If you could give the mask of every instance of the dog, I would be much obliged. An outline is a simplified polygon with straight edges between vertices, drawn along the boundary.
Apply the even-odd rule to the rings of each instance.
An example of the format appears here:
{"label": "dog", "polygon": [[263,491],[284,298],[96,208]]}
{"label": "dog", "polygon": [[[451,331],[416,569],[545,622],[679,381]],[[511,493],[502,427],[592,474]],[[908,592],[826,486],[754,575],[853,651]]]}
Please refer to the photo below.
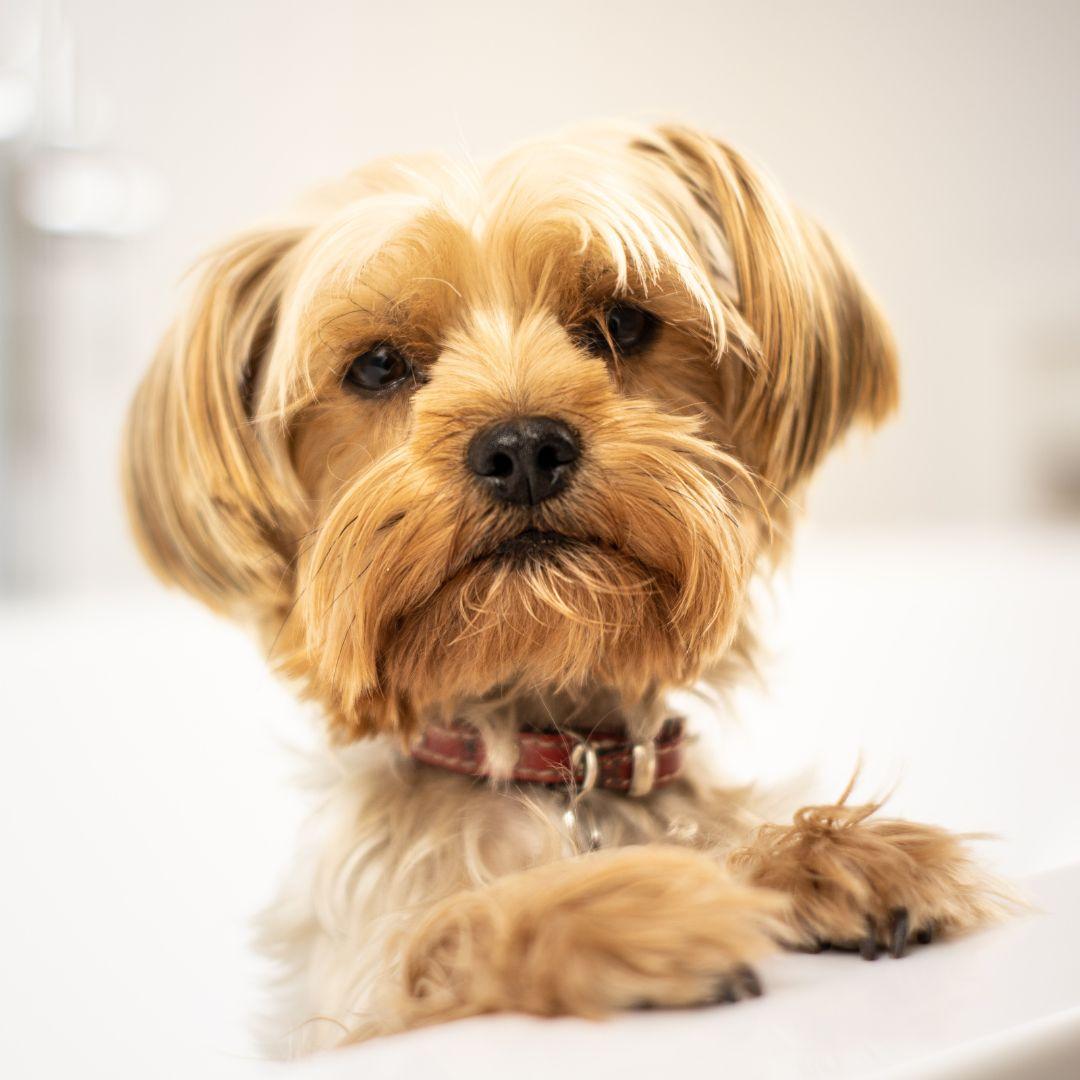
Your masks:
{"label": "dog", "polygon": [[193,294],[137,392],[130,413],[123,472],[135,536],[158,575],[258,632],[274,667],[317,703],[328,724],[322,800],[292,873],[262,923],[261,940],[283,969],[268,1043],[286,1057],[492,1010],[599,1018],[616,1010],[736,1000],[762,992],[754,964],[773,948],[852,948],[871,958],[999,917],[1004,901],[960,837],[933,826],[879,818],[876,805],[804,806],[787,824],[767,821],[755,795],[718,784],[666,701],[671,690],[703,682],[724,689],[752,666],[755,652],[748,584],[783,558],[800,493],[822,459],[852,425],[882,422],[898,403],[897,357],[885,320],[837,244],[740,153],[690,126],[603,125],[521,145],[485,169],[432,156],[379,161],[312,195],[283,217],[231,240],[202,263]]}

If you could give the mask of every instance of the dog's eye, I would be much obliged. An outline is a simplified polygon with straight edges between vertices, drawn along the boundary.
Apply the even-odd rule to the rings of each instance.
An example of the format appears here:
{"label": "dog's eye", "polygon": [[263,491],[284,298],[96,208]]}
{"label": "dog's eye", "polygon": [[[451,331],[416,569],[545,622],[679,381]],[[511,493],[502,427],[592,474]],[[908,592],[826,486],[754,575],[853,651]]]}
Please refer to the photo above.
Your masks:
{"label": "dog's eye", "polygon": [[394,347],[386,343],[380,343],[354,359],[344,377],[344,382],[351,387],[366,392],[374,392],[387,390],[401,383],[412,374],[413,368],[409,361]]}
{"label": "dog's eye", "polygon": [[644,345],[652,332],[654,321],[650,315],[642,309],[626,303],[618,303],[609,308],[605,317],[606,328],[611,340],[621,354],[627,354]]}
{"label": "dog's eye", "polygon": [[656,318],[641,308],[627,302],[618,302],[606,309],[600,322],[581,328],[578,334],[579,340],[591,351],[600,356],[610,355],[612,347],[619,356],[629,356],[645,347],[655,334]]}

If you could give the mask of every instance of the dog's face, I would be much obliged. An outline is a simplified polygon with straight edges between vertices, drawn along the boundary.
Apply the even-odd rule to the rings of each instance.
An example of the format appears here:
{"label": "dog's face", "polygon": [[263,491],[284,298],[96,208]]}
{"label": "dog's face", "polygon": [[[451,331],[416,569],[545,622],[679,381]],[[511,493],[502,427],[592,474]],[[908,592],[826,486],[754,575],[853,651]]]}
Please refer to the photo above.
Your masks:
{"label": "dog's face", "polygon": [[742,619],[747,578],[786,522],[787,498],[852,420],[883,417],[896,394],[893,353],[881,318],[832,244],[733,152],[693,131],[613,129],[522,147],[483,175],[439,161],[383,162],[324,194],[293,221],[239,238],[209,261],[194,303],[172,332],[133,406],[127,457],[128,487],[137,531],[153,566],[219,608],[248,612],[260,622],[279,662],[325,703],[340,735],[412,727],[425,710],[514,686],[554,688],[601,685],[633,700],[661,685],[687,682],[726,651]]}

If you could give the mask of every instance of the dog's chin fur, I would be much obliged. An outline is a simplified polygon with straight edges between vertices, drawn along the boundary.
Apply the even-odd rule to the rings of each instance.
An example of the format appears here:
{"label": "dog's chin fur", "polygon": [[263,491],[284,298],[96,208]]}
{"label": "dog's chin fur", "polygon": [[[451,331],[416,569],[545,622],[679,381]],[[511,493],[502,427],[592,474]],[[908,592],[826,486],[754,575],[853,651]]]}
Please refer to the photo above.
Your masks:
{"label": "dog's chin fur", "polygon": [[[732,857],[744,878],[734,882],[717,857],[747,840],[752,811],[745,794],[715,789],[696,762],[683,780],[640,801],[601,792],[590,796],[593,833],[602,847],[653,845],[575,858],[561,791],[487,787],[411,764],[395,746],[435,719],[467,720],[481,734],[494,774],[510,775],[518,727],[537,723],[588,730],[616,723],[638,741],[652,737],[666,716],[664,692],[703,676],[724,681],[749,660],[749,577],[784,552],[794,500],[821,459],[853,423],[881,421],[898,396],[893,346],[881,315],[834,243],[738,154],[698,131],[612,126],[522,146],[485,171],[440,159],[386,160],[324,190],[284,218],[236,238],[206,260],[189,306],[168,335],[131,409],[124,469],[135,534],[159,575],[259,629],[272,663],[321,704],[337,744],[318,840],[267,922],[269,946],[287,961],[291,991],[275,1036],[303,1049],[496,1008],[592,1015],[637,1003],[684,1004],[754,989],[742,971],[775,938],[806,944],[881,923],[901,906],[922,923],[961,930],[985,918],[992,906],[961,848],[944,833],[891,831],[838,812],[835,838],[817,836],[812,873],[830,878],[811,906],[800,841],[774,833]],[[573,433],[581,448],[565,491],[532,507],[495,502],[466,463],[476,433],[518,417],[551,417]],[[380,344],[409,359],[408,377],[387,392],[358,393],[346,377],[354,360]],[[655,332],[621,353],[607,335],[606,313],[616,301],[641,307]]]}
{"label": "dog's chin fur", "polygon": [[[517,684],[523,689],[575,689],[596,681],[616,689],[629,701],[640,698],[655,677],[672,683],[686,678],[692,654],[680,651],[679,634],[670,616],[675,585],[664,586],[637,561],[616,551],[580,548],[519,560],[502,559],[472,564],[457,572],[421,604],[399,615],[391,638],[380,648],[381,682],[397,700],[412,702],[418,709],[482,696],[493,687]],[[425,692],[409,691],[410,687],[434,688]]]}

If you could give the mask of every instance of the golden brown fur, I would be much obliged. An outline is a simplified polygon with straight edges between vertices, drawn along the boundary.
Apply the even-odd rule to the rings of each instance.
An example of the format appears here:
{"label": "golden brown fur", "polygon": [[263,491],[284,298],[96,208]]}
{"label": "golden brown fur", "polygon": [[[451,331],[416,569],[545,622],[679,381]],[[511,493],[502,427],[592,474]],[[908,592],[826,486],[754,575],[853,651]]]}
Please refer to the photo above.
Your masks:
{"label": "golden brown fur", "polygon": [[[175,324],[132,406],[125,476],[136,535],[160,576],[258,629],[274,664],[322,705],[335,743],[318,845],[267,919],[267,943],[288,963],[290,1000],[276,1034],[302,1049],[494,1008],[592,1015],[642,1002],[681,1004],[754,988],[743,967],[772,941],[840,940],[902,905],[921,923],[963,930],[995,910],[956,838],[926,827],[865,820],[849,808],[804,814],[792,827],[769,826],[723,863],[760,820],[745,794],[718,789],[699,771],[639,802],[597,791],[587,802],[603,847],[640,846],[573,857],[560,792],[479,785],[408,762],[397,749],[433,718],[465,719],[480,731],[504,776],[513,765],[514,733],[523,722],[582,728],[614,717],[637,739],[651,738],[665,717],[664,691],[705,678],[723,682],[749,661],[747,582],[784,551],[792,497],[850,424],[884,419],[898,398],[894,352],[884,320],[834,243],[735,151],[692,129],[614,126],[523,145],[485,171],[436,158],[379,162],[315,196],[286,219],[238,237],[206,261],[187,313]],[[528,507],[494,504],[463,465],[473,435],[508,416],[554,416],[578,434],[583,450],[570,487],[556,498]],[[660,329],[640,356],[599,355],[583,338],[617,299],[649,311]],[[354,357],[386,342],[413,362],[410,382],[390,395],[364,397],[342,383]],[[492,557],[498,546],[528,527],[560,533],[574,541],[527,561]]]}

